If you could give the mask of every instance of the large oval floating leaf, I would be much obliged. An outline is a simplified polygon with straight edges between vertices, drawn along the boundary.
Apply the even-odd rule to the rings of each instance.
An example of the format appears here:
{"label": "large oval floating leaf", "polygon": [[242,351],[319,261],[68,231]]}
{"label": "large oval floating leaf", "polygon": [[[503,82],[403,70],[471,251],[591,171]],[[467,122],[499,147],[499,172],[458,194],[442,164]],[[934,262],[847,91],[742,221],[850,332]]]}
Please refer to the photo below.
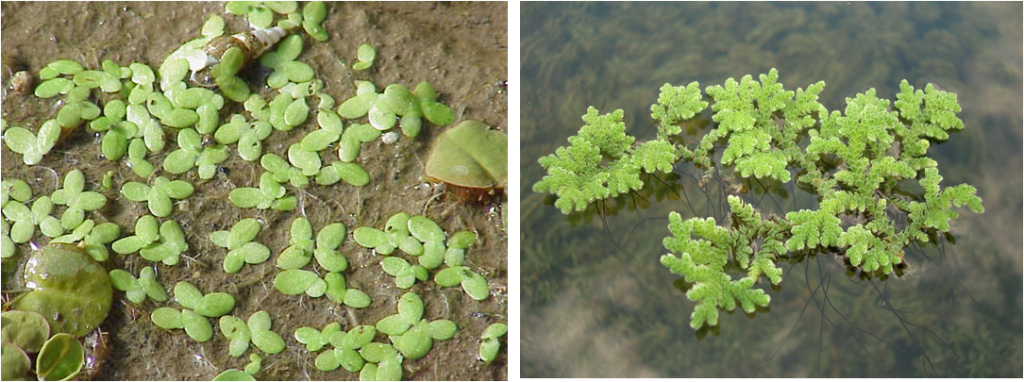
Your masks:
{"label": "large oval floating leaf", "polygon": [[9,311],[2,313],[2,342],[15,344],[23,350],[32,353],[38,352],[46,340],[49,336],[50,330],[49,325],[45,318],[37,313],[21,311]]}
{"label": "large oval floating leaf", "polygon": [[508,138],[506,133],[490,129],[480,121],[465,121],[444,132],[436,139],[426,166],[426,174],[441,181],[463,187],[478,188],[503,187],[507,181],[507,162]]}
{"label": "large oval floating leaf", "polygon": [[59,333],[46,342],[43,346],[36,360],[36,374],[40,380],[68,380],[78,374],[82,367],[85,361],[84,350],[80,342],[73,336],[66,333]]}
{"label": "large oval floating leaf", "polygon": [[27,380],[29,370],[31,366],[31,361],[25,352],[12,343],[2,342],[2,358],[2,369],[0,369],[0,379],[5,380]]}
{"label": "large oval floating leaf", "polygon": [[29,259],[25,268],[24,279],[25,287],[31,291],[19,297],[14,304],[13,309],[39,313],[49,321],[52,331],[56,333],[68,333],[80,338],[94,329],[106,318],[110,308],[112,297],[112,285],[107,271],[90,257],[84,250],[74,245],[62,244],[50,244],[38,251]]}

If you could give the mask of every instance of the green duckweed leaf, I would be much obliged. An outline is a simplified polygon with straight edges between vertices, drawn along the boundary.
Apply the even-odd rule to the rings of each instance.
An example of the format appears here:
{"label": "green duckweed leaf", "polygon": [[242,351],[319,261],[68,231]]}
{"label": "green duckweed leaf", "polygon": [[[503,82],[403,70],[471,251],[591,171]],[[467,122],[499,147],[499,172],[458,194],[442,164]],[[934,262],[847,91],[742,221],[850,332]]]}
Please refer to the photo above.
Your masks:
{"label": "green duckweed leaf", "polygon": [[[246,372],[235,369],[229,369],[222,372],[214,377],[213,381],[256,381],[256,379],[250,374]],[[227,3],[237,3],[232,1]]]}
{"label": "green duckweed leaf", "polygon": [[252,338],[252,343],[263,352],[270,354],[277,354],[284,350],[285,346],[285,342],[281,336],[274,332],[269,330],[264,330],[262,331],[254,331]]}
{"label": "green duckweed leaf", "polygon": [[429,324],[424,321],[413,326],[395,342],[395,347],[406,359],[419,359],[426,355],[431,349],[433,344],[433,340],[429,330]]}
{"label": "green duckweed leaf", "polygon": [[489,339],[484,339],[481,343],[479,350],[479,359],[487,363],[493,362],[497,357],[498,353],[500,349],[500,341],[494,337]]}
{"label": "green duckweed leaf", "polygon": [[351,329],[344,338],[342,347],[350,349],[359,349],[368,344],[371,343],[377,332],[375,327],[370,325],[361,325]]}
{"label": "green duckweed leaf", "polygon": [[275,277],[274,284],[275,288],[282,293],[288,295],[297,295],[303,293],[313,285],[319,278],[315,273],[308,271],[296,269],[282,271]]}
{"label": "green duckweed leaf", "polygon": [[455,267],[445,268],[436,274],[434,280],[439,286],[446,287],[451,287],[460,284],[465,277],[466,272],[468,272],[468,267]]}
{"label": "green duckweed leaf", "polygon": [[443,241],[439,240],[432,240],[424,243],[423,255],[418,258],[419,264],[427,269],[435,269],[443,263],[445,258],[446,249],[444,246]]}
{"label": "green duckweed leaf", "polygon": [[450,237],[447,243],[448,248],[466,249],[470,246],[476,243],[476,236],[474,232],[468,231],[459,231]]}
{"label": "green duckweed leaf", "polygon": [[198,306],[203,297],[202,292],[192,284],[186,281],[179,281],[175,286],[173,291],[175,299],[178,303],[180,305],[186,308],[193,309]]}
{"label": "green duckweed leaf", "polygon": [[220,292],[214,292],[203,296],[195,306],[195,312],[206,317],[220,317],[230,312],[235,307],[235,300],[231,295]]}
{"label": "green duckweed leaf", "polygon": [[400,335],[406,332],[413,324],[400,315],[392,315],[383,318],[377,322],[375,326],[377,331],[389,336]]}
{"label": "green duckweed leaf", "polygon": [[258,5],[251,8],[247,15],[249,23],[254,26],[260,28],[268,28],[272,25],[274,16],[272,10],[262,5]]}
{"label": "green duckweed leaf", "polygon": [[414,323],[419,322],[423,315],[424,309],[424,305],[420,296],[412,292],[406,292],[400,299],[398,303],[398,309],[399,315],[409,322]]}
{"label": "green duckweed leaf", "polygon": [[443,241],[445,237],[443,230],[431,219],[419,215],[409,218],[408,225],[409,233],[414,237],[424,243],[431,241]]}
{"label": "green duckweed leaf", "polygon": [[457,325],[453,321],[441,319],[443,320],[436,320],[429,323],[429,330],[431,337],[435,340],[445,340],[453,337],[457,330]]}
{"label": "green duckweed leaf", "polygon": [[157,279],[157,271],[153,268],[148,266],[143,268],[139,274],[138,281],[139,287],[144,291],[146,296],[150,296],[154,301],[161,302],[167,301],[168,297],[167,292]]}
{"label": "green duckweed leaf", "polygon": [[445,253],[444,258],[444,262],[447,266],[452,267],[462,266],[465,260],[465,250],[456,248],[448,248]]}
{"label": "green duckweed leaf", "polygon": [[171,330],[172,329],[180,329],[184,328],[182,312],[176,309],[165,307],[161,307],[154,310],[151,315],[151,319],[153,323],[162,328]]}
{"label": "green duckweed leaf", "polygon": [[379,363],[375,375],[375,379],[381,381],[401,381],[403,373],[402,362],[402,357],[396,355],[391,357],[386,358]]}
{"label": "green duckweed leaf", "polygon": [[467,275],[463,279],[461,283],[463,288],[469,296],[475,300],[481,301],[490,296],[489,286],[485,278],[471,271],[466,271]]}
{"label": "green duckweed leaf", "polygon": [[220,330],[225,337],[230,340],[229,347],[229,354],[233,357],[240,357],[248,348],[251,341],[251,332],[245,321],[234,316],[226,315],[220,318],[219,322]]}
{"label": "green duckweed leaf", "polygon": [[182,324],[187,335],[198,342],[205,342],[212,338],[213,334],[213,329],[207,318],[197,314],[188,309],[182,309]]}
{"label": "green duckweed leaf", "polygon": [[367,44],[361,44],[358,48],[357,53],[358,61],[352,66],[354,70],[360,71],[368,69],[373,63],[376,57],[376,53],[375,49],[371,46]]}
{"label": "green duckweed leaf", "polygon": [[375,363],[380,362],[384,359],[391,357],[397,354],[397,350],[392,345],[378,342],[370,342],[361,347],[359,351],[360,355],[368,362],[373,362]]}
{"label": "green duckweed leaf", "polygon": [[488,326],[483,333],[481,337],[484,339],[497,338],[503,336],[507,333],[508,329],[507,324],[501,323],[495,323]]}
{"label": "green duckweed leaf", "polygon": [[364,308],[370,305],[372,301],[371,300],[370,296],[366,294],[366,293],[356,289],[347,289],[346,294],[344,300],[344,304],[350,306],[354,308]]}

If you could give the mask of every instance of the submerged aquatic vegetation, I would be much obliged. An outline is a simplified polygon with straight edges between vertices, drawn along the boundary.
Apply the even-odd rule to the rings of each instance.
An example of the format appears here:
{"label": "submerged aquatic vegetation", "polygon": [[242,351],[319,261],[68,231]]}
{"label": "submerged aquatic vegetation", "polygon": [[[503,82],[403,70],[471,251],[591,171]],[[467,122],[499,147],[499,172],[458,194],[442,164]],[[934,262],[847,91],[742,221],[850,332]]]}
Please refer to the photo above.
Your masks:
{"label": "submerged aquatic vegetation", "polygon": [[[951,208],[965,206],[978,213],[985,211],[974,187],[964,184],[941,189],[937,163],[926,155],[929,144],[947,139],[949,132],[962,129],[956,95],[927,86],[922,92],[903,81],[895,103],[876,97],[874,88],[847,100],[846,111],[829,111],[816,100],[825,83],[819,82],[794,92],[782,90],[775,68],[755,82],[750,75],[705,89],[712,100],[713,120],[718,123],[693,149],[677,143],[682,129],[678,124],[707,107],[695,82],[685,87],[662,86],[658,104],[652,105],[652,117],[659,121],[658,138],[638,145],[624,131],[621,110],[602,116],[590,107],[579,135],[569,138],[570,145],[539,161],[549,174],[533,186],[536,192],[550,192],[558,196],[555,205],[565,213],[584,210],[589,203],[642,188],[641,173],[670,172],[679,160],[690,162],[705,172],[704,181],[729,168],[739,181],[790,182],[794,177],[797,187],[818,196],[818,208],[787,212],[785,216],[763,215],[748,202],[734,195],[727,197],[731,209],[726,226],[718,226],[715,218],[684,218],[677,212],[669,213],[669,235],[662,244],[671,252],[661,257],[661,263],[690,283],[686,297],[698,303],[691,317],[691,328],[718,325],[719,309],[732,311],[738,303],[748,314],[770,303],[769,295],[753,286],[764,276],[774,285],[782,281],[781,261],[819,251],[844,254],[848,268],[869,277],[890,275],[903,260],[904,247],[936,241],[938,235],[949,231],[948,221],[959,216]],[[725,270],[735,266],[747,274],[736,281]],[[719,163],[715,163],[715,145],[727,142]],[[913,182],[924,190],[918,194],[900,188]]]}

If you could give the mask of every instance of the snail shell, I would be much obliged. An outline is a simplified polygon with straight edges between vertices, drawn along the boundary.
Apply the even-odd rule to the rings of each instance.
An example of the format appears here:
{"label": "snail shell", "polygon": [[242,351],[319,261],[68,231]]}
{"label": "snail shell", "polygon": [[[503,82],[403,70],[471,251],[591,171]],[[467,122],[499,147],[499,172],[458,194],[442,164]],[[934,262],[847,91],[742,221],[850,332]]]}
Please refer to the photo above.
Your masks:
{"label": "snail shell", "polygon": [[193,72],[192,81],[202,86],[216,86],[208,71],[220,61],[226,51],[233,47],[239,48],[243,54],[243,68],[259,57],[288,35],[289,30],[281,27],[271,27],[233,35],[216,37],[209,41],[204,48],[206,55],[206,61],[200,70]]}

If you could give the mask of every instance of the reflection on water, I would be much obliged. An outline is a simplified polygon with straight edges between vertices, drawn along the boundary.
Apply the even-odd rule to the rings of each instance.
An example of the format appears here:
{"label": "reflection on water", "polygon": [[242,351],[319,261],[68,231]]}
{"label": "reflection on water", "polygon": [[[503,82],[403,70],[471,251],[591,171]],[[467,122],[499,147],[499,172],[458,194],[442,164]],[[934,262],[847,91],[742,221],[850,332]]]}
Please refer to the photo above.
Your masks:
{"label": "reflection on water", "polygon": [[[915,376],[1022,376],[1021,233],[1021,105],[1022,36],[1021,4],[849,4],[687,3],[683,4],[559,3],[523,3],[522,32],[523,103],[522,108],[522,376],[527,377],[592,377]],[[757,285],[771,296],[771,307],[748,316],[740,310],[720,315],[720,326],[697,332],[688,327],[694,304],[681,292],[687,288],[660,264],[669,211],[722,220],[725,195],[738,194],[767,214],[817,207],[814,197],[789,184],[700,183],[701,174],[692,165],[680,164],[670,176],[647,181],[643,191],[593,205],[586,211],[566,216],[530,188],[545,174],[536,159],[551,154],[579,129],[587,106],[594,105],[603,113],[623,108],[628,132],[642,140],[654,138],[650,109],[662,84],[682,85],[697,80],[704,87],[749,74],[764,73],[778,67],[781,81],[789,91],[823,79],[827,85],[820,100],[830,111],[845,108],[845,98],[874,87],[880,97],[892,100],[902,78],[919,88],[930,82],[958,94],[966,129],[928,151],[939,163],[944,187],[966,182],[977,187],[987,209],[984,215],[963,212],[951,228],[952,236],[937,245],[907,247],[902,277],[868,278],[847,269],[835,255],[817,255],[779,264],[785,272],[781,286]],[[683,131],[687,143],[694,143],[710,126],[710,114],[706,112]]]}

